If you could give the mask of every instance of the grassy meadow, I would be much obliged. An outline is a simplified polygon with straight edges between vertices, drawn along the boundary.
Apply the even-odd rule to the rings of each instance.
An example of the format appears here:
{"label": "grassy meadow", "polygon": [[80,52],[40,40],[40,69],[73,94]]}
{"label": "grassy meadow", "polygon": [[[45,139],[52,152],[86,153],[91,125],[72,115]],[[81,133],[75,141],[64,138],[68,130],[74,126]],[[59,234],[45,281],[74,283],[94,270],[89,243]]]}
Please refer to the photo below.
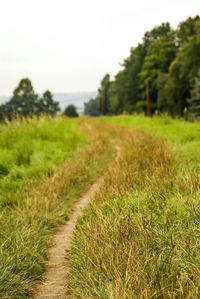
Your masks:
{"label": "grassy meadow", "polygon": [[105,125],[91,124],[85,121],[63,118],[43,118],[38,119],[19,120],[0,127],[1,172],[0,181],[1,196],[0,201],[1,206],[0,215],[0,298],[26,298],[30,295],[35,283],[41,278],[47,259],[47,250],[51,243],[51,236],[57,226],[67,219],[73,205],[88,188],[91,183],[99,176],[112,157],[114,152],[113,147],[110,142],[109,134],[105,130]]}
{"label": "grassy meadow", "polygon": [[199,228],[200,210],[200,204],[199,149],[198,145],[200,141],[199,124],[192,123],[166,118],[157,118],[148,119],[143,117],[129,116],[121,116],[101,119],[113,125],[116,131],[116,141],[121,147],[120,157],[112,166],[106,175],[105,180],[95,198],[79,221],[75,231],[71,249],[66,254],[70,269],[67,290],[67,298],[171,298],[199,298],[200,294],[200,232]]}
{"label": "grassy meadow", "polygon": [[134,115],[130,116],[126,115],[121,116],[105,117],[99,118],[103,121],[109,123],[116,124],[124,126],[129,126],[143,130],[167,141],[171,141],[171,146],[175,148],[175,153],[181,160],[186,162],[193,166],[198,173],[200,173],[200,122],[188,122],[182,119],[173,119],[168,116],[161,116],[163,117],[155,116],[150,118],[140,115]]}
{"label": "grassy meadow", "polygon": [[[89,119],[47,118],[20,120],[0,126],[0,274],[0,298],[26,298],[30,296],[37,281],[41,279],[46,264],[48,260],[47,250],[52,243],[52,236],[57,226],[68,218],[74,204],[96,179],[104,173],[105,177],[93,201],[79,219],[73,237],[71,249],[66,253],[69,269],[66,291],[66,298],[103,298],[107,299],[144,298],[200,298],[200,232],[199,228],[200,210],[200,144],[199,123],[191,123],[166,117],[147,118],[140,116],[120,116],[118,117],[103,117],[99,119]],[[118,159],[114,161],[116,144],[120,147],[120,154]]]}
{"label": "grassy meadow", "polygon": [[22,200],[22,195],[24,187],[29,180],[41,180],[48,176],[52,176],[55,170],[57,165],[61,164],[65,159],[71,157],[78,146],[84,143],[84,138],[77,129],[77,120],[59,119],[54,119],[43,117],[38,121],[37,119],[27,120],[26,119],[18,120],[0,126],[0,207],[11,206]]}

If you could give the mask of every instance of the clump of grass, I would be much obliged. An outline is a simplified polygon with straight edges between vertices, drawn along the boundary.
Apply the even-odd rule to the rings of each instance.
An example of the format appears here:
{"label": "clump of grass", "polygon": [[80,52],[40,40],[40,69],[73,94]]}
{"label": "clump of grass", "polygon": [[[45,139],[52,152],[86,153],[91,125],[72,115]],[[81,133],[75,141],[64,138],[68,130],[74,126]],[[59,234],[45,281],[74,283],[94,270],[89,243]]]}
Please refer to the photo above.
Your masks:
{"label": "clump of grass", "polygon": [[[0,298],[27,298],[37,280],[41,279],[47,259],[47,250],[51,243],[51,236],[57,226],[69,217],[70,212],[73,205],[86,190],[93,181],[98,177],[109,162],[113,154],[113,148],[110,142],[110,138],[106,131],[107,126],[104,124],[88,125],[89,122],[84,121],[79,124],[79,134],[87,136],[83,147],[78,147],[71,157],[56,167],[52,175],[37,179],[33,178],[26,183],[21,190],[17,189],[18,198],[13,208],[7,206],[1,211],[0,220]],[[63,129],[60,126],[60,130],[68,130],[66,125],[70,125],[70,121],[56,120]],[[68,143],[65,144],[67,151],[75,145],[68,144],[74,140],[69,138]],[[49,127],[51,127],[51,120],[50,120]],[[38,130],[35,128],[35,135]]]}
{"label": "clump of grass", "polygon": [[94,201],[79,220],[74,236],[71,249],[67,254],[70,270],[67,290],[69,298],[199,298],[200,292],[200,234],[199,230],[200,208],[200,180],[198,175],[191,171],[178,166],[172,150],[167,143],[140,132],[126,128],[117,130],[122,141],[120,159],[114,163],[106,177],[103,184]]}

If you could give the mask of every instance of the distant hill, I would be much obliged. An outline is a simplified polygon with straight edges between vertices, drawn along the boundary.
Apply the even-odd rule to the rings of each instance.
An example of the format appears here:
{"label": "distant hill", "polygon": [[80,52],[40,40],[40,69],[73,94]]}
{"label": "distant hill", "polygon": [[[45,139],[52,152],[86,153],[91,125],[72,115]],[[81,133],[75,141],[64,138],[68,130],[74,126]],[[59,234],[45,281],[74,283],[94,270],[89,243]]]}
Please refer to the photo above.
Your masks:
{"label": "distant hill", "polygon": [[[60,104],[61,110],[62,110],[67,106],[70,104],[72,104],[76,106],[78,108],[83,108],[84,105],[83,104],[92,98],[96,97],[97,96],[97,92],[74,92],[72,93],[53,93],[54,100],[59,102]],[[2,104],[9,100],[9,97],[7,96],[0,96],[0,104]]]}
{"label": "distant hill", "polygon": [[60,104],[61,110],[62,110],[67,106],[70,104],[72,104],[76,106],[78,108],[83,108],[84,105],[83,104],[92,98],[96,97],[97,96],[97,92],[76,92],[72,93],[53,93],[54,99],[54,100],[59,102]]}

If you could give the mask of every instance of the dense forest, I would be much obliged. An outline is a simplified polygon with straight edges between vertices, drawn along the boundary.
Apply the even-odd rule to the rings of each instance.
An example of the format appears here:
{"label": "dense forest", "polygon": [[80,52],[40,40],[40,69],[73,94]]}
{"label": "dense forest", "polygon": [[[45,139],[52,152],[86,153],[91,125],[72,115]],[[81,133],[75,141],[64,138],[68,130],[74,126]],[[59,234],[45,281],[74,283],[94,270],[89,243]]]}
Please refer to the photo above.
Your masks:
{"label": "dense forest", "polygon": [[149,98],[150,105],[149,114],[160,113],[167,113],[173,116],[181,116],[185,115],[196,116],[200,115],[200,16],[189,17],[189,18],[179,24],[176,30],[172,29],[169,23],[163,23],[159,26],[154,27],[151,31],[147,31],[144,35],[141,42],[137,46],[130,49],[130,55],[122,63],[122,68],[116,75],[113,81],[110,79],[110,75],[106,74],[100,83],[97,97],[85,103],[84,112],[87,115],[98,116],[99,114],[106,115],[114,115],[123,113],[144,112],[146,113],[148,104],[147,98]]}

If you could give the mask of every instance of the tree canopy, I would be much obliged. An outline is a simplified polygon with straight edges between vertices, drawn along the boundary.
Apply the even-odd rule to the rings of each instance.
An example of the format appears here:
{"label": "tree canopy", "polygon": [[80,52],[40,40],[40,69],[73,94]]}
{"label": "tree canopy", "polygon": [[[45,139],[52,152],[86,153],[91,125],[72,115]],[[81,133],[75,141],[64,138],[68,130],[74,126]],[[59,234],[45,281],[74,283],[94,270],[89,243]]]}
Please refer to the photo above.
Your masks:
{"label": "tree canopy", "polygon": [[[187,101],[190,95],[190,90],[194,87],[195,81],[200,64],[200,16],[198,16],[188,18],[179,24],[176,30],[173,30],[168,22],[155,27],[151,30],[146,32],[143,37],[141,42],[135,47],[131,47],[129,56],[125,59],[121,65],[122,69],[116,74],[112,82],[108,74],[101,80],[98,97],[100,107],[99,109],[101,114],[114,114],[140,112],[146,112],[147,107],[146,92],[146,87],[148,82],[151,111],[160,113],[165,112],[169,113],[173,116],[179,115],[183,115],[185,109],[189,105]],[[85,107],[88,107],[86,103]]]}
{"label": "tree canopy", "polygon": [[10,120],[16,116],[16,115],[26,117],[28,116],[39,115],[42,113],[53,115],[58,111],[60,111],[59,103],[53,100],[53,96],[49,90],[43,93],[42,97],[35,93],[31,80],[28,78],[24,78],[20,80],[20,81],[17,87],[14,89],[13,94],[9,101],[2,105],[0,105],[0,120],[6,118]]}
{"label": "tree canopy", "polygon": [[187,101],[189,105],[189,116],[191,116],[193,118],[199,118],[200,116],[200,69],[199,69],[197,77],[195,77],[195,83],[193,88],[190,93],[190,97]]}
{"label": "tree canopy", "polygon": [[73,105],[68,105],[65,109],[63,113],[65,116],[70,117],[78,117],[78,112],[77,114],[76,107]]}

